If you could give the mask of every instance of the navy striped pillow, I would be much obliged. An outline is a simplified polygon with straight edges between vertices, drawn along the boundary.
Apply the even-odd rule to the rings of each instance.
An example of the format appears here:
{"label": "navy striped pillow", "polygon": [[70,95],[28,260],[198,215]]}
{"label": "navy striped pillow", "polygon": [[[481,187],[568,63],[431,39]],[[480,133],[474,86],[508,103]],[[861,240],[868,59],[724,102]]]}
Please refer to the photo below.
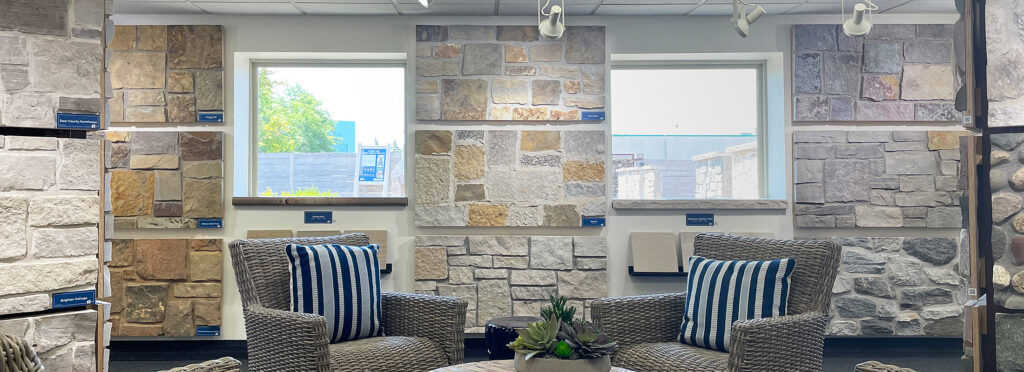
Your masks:
{"label": "navy striped pillow", "polygon": [[796,261],[790,258],[767,261],[720,261],[694,256],[690,258],[684,318],[680,330],[679,342],[703,348],[727,352],[730,342],[732,325],[734,321],[756,319],[786,315],[790,280]]}
{"label": "navy striped pillow", "polygon": [[321,315],[326,318],[328,335],[331,343],[384,335],[380,321],[381,305],[380,272],[377,258],[378,246],[374,244],[363,247],[329,244],[308,246],[288,245],[285,250],[289,259],[291,306],[292,311]]}

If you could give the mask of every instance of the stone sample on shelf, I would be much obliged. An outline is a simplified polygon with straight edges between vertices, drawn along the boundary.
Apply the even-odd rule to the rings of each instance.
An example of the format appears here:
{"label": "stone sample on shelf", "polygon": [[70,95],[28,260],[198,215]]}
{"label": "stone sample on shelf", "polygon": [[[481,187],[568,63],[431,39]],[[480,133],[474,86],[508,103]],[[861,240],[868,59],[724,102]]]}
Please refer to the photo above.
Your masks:
{"label": "stone sample on shelf", "polygon": [[200,326],[220,326],[223,267],[223,241],[219,239],[115,239],[112,243],[112,260],[109,264],[112,295],[104,300],[111,303],[111,319],[115,336],[173,336],[182,337],[195,336],[195,327]]}
{"label": "stone sample on shelf", "polygon": [[1024,39],[1021,39],[1019,26],[1024,20],[1024,13],[1020,12],[1020,1],[993,1],[985,9],[985,47],[987,51],[987,65],[985,70],[987,75],[988,127],[1020,126],[1024,123],[1024,66]]}
{"label": "stone sample on shelf", "polygon": [[958,228],[962,226],[963,213],[959,204],[966,182],[966,174],[960,167],[959,139],[965,132],[949,131],[926,132],[916,131],[795,131],[794,138],[795,208],[796,227],[807,228],[862,227],[903,227]]}
{"label": "stone sample on shelf", "polygon": [[571,26],[566,28],[565,37],[559,40],[543,40],[534,26],[416,26],[417,68],[416,120],[424,121],[568,121],[591,120],[583,117],[582,112],[592,110],[604,111],[607,92],[605,80],[607,68],[605,40],[605,28],[601,26]]}
{"label": "stone sample on shelf", "polygon": [[95,310],[81,310],[44,314],[34,314],[29,316],[16,318],[7,318],[0,320],[0,332],[24,339],[29,342],[47,371],[96,372],[97,359],[96,344],[97,324],[101,315]]}
{"label": "stone sample on shelf", "polygon": [[676,233],[640,232],[630,232],[630,247],[632,254],[634,270],[637,272],[665,272],[674,273],[679,271],[679,250],[677,247]]}
{"label": "stone sample on shelf", "polygon": [[[992,152],[992,173],[1009,175],[1009,182],[997,186],[990,175],[992,206],[992,238],[991,243],[994,261],[993,269],[993,281],[995,285],[995,303],[1005,307],[1024,310],[1024,214],[1021,210],[1024,193],[1024,158],[1015,155],[1024,151],[1024,134],[1012,133],[1004,134],[991,134]],[[1015,154],[997,163],[994,159],[999,151]]]}
{"label": "stone sample on shelf", "polygon": [[421,130],[416,132],[415,179],[415,222],[417,226],[552,226],[579,227],[584,216],[604,216],[607,206],[605,175],[605,133],[601,131],[460,130]]}
{"label": "stone sample on shelf", "polygon": [[223,219],[223,182],[223,133],[216,132],[135,131],[127,132],[107,131],[107,139],[111,141],[111,199],[115,221],[119,229],[186,228],[196,228],[199,219]]}
{"label": "stone sample on shelf", "polygon": [[100,240],[101,202],[99,192],[102,180],[100,169],[102,158],[100,141],[96,139],[71,139],[67,138],[0,136],[0,237],[0,261],[4,262],[0,275],[0,281],[6,283],[0,290],[0,315],[48,310],[51,305],[50,297],[53,293],[95,289],[98,278],[97,252]]}
{"label": "stone sample on shelf", "polygon": [[568,304],[577,308],[577,315],[589,318],[589,301],[608,295],[607,262],[608,243],[605,237],[537,236],[442,236],[420,235],[415,238],[414,248],[416,265],[414,287],[417,293],[461,297],[469,303],[465,331],[472,333],[483,333],[483,327],[488,320],[499,317],[516,316],[539,316],[540,308],[548,304],[549,296],[565,296],[568,300]]}
{"label": "stone sample on shelf", "polygon": [[879,25],[863,38],[846,37],[839,25],[793,25],[793,95],[794,99],[793,120],[798,121],[823,121],[834,122],[857,121],[890,121],[959,122],[961,114],[954,107],[954,99],[963,79],[954,54],[954,25],[913,25]]}
{"label": "stone sample on shelf", "polygon": [[957,269],[958,241],[951,237],[933,238],[876,237],[839,238],[830,239],[843,246],[842,260],[832,292],[832,322],[829,333],[836,336],[937,336],[958,337],[963,334],[964,314],[962,304],[967,279]]}
{"label": "stone sample on shelf", "polygon": [[224,114],[223,27],[214,25],[195,26],[179,25],[165,26],[115,26],[114,43],[110,44],[111,55],[107,68],[114,96],[110,105],[112,122],[146,123],[197,123],[204,114]]}
{"label": "stone sample on shelf", "polygon": [[0,11],[0,127],[56,128],[56,112],[100,114],[104,111],[102,84],[104,3],[100,1],[80,1],[71,6],[68,1],[41,0],[42,1],[13,0],[4,2]]}

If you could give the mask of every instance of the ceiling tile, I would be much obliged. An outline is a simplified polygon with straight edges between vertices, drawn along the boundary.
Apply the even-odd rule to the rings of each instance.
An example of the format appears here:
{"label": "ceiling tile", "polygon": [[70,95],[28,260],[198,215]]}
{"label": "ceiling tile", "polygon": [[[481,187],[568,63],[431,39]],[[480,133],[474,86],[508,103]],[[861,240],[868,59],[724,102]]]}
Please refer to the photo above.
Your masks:
{"label": "ceiling tile", "polygon": [[[516,16],[531,15],[536,16],[537,12],[537,7],[536,3],[511,3],[506,0],[501,0],[499,3],[499,15],[506,16]],[[570,16],[586,15],[590,15],[597,4],[576,4],[570,3],[566,5],[566,14]]]}
{"label": "ceiling tile", "polygon": [[114,12],[117,14],[203,14],[202,10],[190,4],[180,1],[135,1],[131,2],[123,1],[119,1],[114,4]]}
{"label": "ceiling tile", "polygon": [[599,6],[595,14],[604,16],[617,15],[641,15],[645,16],[662,15],[683,15],[697,8],[697,4],[663,5],[633,5],[611,4],[604,4]]}
{"label": "ceiling tile", "polygon": [[440,4],[436,2],[431,4],[429,9],[424,8],[418,4],[398,4],[398,8],[402,14],[409,15],[481,15],[485,16],[494,14],[494,7],[493,2],[482,4],[478,3],[474,4]]}
{"label": "ceiling tile", "polygon": [[348,3],[344,4],[336,3],[312,3],[306,2],[298,3],[298,2],[293,5],[305,14],[314,15],[397,15],[397,11],[394,5],[390,2],[386,3],[368,4]]}
{"label": "ceiling tile", "polygon": [[898,5],[880,12],[880,13],[893,14],[950,14],[957,13],[955,2],[949,1],[926,1],[916,0]]}
{"label": "ceiling tile", "polygon": [[301,14],[296,8],[289,3],[250,2],[194,2],[193,4],[198,7],[209,13],[222,14],[265,15],[297,15]]}
{"label": "ceiling tile", "polygon": [[[692,11],[687,15],[696,16],[732,16],[732,4],[703,4]],[[769,16],[783,14],[795,7],[799,6],[799,4],[763,4],[752,2],[753,4],[757,4],[763,7]]]}

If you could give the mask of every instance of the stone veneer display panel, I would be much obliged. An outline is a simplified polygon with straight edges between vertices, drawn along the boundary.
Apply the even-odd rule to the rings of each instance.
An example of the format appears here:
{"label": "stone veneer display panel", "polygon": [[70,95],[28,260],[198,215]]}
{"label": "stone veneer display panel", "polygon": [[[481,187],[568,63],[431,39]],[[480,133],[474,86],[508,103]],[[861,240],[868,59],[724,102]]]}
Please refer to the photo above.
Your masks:
{"label": "stone veneer display panel", "polygon": [[112,52],[107,66],[114,95],[110,102],[110,122],[148,122],[197,123],[201,114],[222,114],[224,109],[223,78],[223,27],[214,25],[200,26],[173,25],[169,26],[115,26],[114,41],[108,45]]}
{"label": "stone veneer display panel", "polygon": [[135,240],[115,239],[113,243],[112,258],[110,264],[112,296],[107,299],[111,304],[112,335],[117,336],[195,336],[195,326],[221,326],[221,315],[223,244],[221,239],[139,239]]}
{"label": "stone veneer display panel", "polygon": [[793,30],[794,121],[959,121],[961,114],[955,110],[953,102],[959,85],[953,49],[954,25],[875,25],[869,34],[861,38],[847,37],[838,25],[794,25]]}
{"label": "stone veneer display panel", "polygon": [[99,313],[94,310],[80,310],[82,311],[64,312],[18,318],[0,320],[0,333],[11,335],[24,339],[30,343],[47,371],[97,372],[96,332]]}
{"label": "stone veneer display panel", "polygon": [[101,222],[101,202],[99,198],[101,157],[100,140],[5,136],[0,138],[0,238],[0,291],[0,315],[41,311],[51,308],[51,293],[81,290],[95,290],[98,276],[97,254],[100,240],[98,227]]}
{"label": "stone veneer display panel", "polygon": [[832,335],[852,336],[856,335],[871,336],[897,335],[902,336],[963,336],[963,303],[965,299],[965,278],[969,273],[958,270],[958,244],[955,238],[888,238],[832,238],[843,246],[843,258],[833,291],[832,306],[834,316],[830,329]]}
{"label": "stone veneer display panel", "polygon": [[605,28],[601,26],[568,26],[563,37],[557,40],[541,39],[536,26],[422,26],[416,26],[416,119],[421,120],[474,121],[494,120],[499,121],[582,121],[582,111],[604,111],[606,96],[606,67]]}
{"label": "stone veneer display panel", "polygon": [[1024,4],[1019,0],[995,0],[986,2],[985,26],[987,57],[987,93],[989,101],[988,127],[1017,126],[1024,125],[1024,77],[1020,71],[1024,71],[1024,31],[1020,26],[1024,20]]}
{"label": "stone veneer display panel", "polygon": [[110,160],[112,202],[115,228],[119,230],[162,228],[196,228],[198,219],[223,219],[223,134],[219,132],[133,131],[107,131],[107,139],[112,142]]}
{"label": "stone veneer display panel", "polygon": [[577,314],[589,318],[589,304],[591,300],[607,296],[607,241],[605,237],[505,236],[417,236],[415,240],[415,289],[417,293],[459,297],[469,302],[466,326],[468,332],[481,334],[487,321],[498,317],[517,316],[539,316],[540,309],[548,304],[549,296],[563,296],[569,299],[568,304],[577,307]]}
{"label": "stone veneer display panel", "polygon": [[104,106],[101,90],[103,47],[104,2],[96,0],[5,0],[0,7],[0,126],[17,127],[56,128],[55,112],[73,112],[102,113]]}
{"label": "stone veneer display panel", "polygon": [[960,170],[960,132],[952,131],[926,132],[920,131],[795,131],[794,135],[795,215],[797,227],[904,227],[959,228],[963,225],[960,198],[966,183],[966,177]]}
{"label": "stone veneer display panel", "polygon": [[992,196],[992,219],[993,223],[991,243],[994,265],[992,273],[995,292],[995,303],[1008,308],[1024,310],[1024,212],[1020,212],[1024,200],[1024,154],[1024,134],[991,134],[992,151],[990,159],[992,168],[989,177]]}
{"label": "stone veneer display panel", "polygon": [[416,132],[415,193],[415,221],[418,226],[581,226],[581,216],[603,216],[606,210],[605,159],[605,133],[600,131],[458,130],[421,130]]}

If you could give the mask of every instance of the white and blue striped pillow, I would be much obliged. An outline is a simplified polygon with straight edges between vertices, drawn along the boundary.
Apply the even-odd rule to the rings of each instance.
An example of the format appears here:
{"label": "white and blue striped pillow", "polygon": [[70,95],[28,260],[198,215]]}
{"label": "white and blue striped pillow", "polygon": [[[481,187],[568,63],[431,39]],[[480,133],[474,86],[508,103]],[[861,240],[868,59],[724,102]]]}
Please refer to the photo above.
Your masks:
{"label": "white and blue striped pillow", "polygon": [[288,245],[285,250],[289,259],[291,306],[292,311],[321,315],[326,318],[329,341],[333,343],[375,336],[383,336],[383,329],[380,322],[381,306],[380,271],[377,258],[378,246],[374,244],[363,247],[328,244],[307,246],[299,245]]}
{"label": "white and blue striped pillow", "polygon": [[790,280],[796,262],[791,258],[766,261],[720,261],[694,256],[690,260],[684,316],[680,331],[679,342],[716,351],[728,351],[732,325],[736,320],[747,320],[786,315]]}

